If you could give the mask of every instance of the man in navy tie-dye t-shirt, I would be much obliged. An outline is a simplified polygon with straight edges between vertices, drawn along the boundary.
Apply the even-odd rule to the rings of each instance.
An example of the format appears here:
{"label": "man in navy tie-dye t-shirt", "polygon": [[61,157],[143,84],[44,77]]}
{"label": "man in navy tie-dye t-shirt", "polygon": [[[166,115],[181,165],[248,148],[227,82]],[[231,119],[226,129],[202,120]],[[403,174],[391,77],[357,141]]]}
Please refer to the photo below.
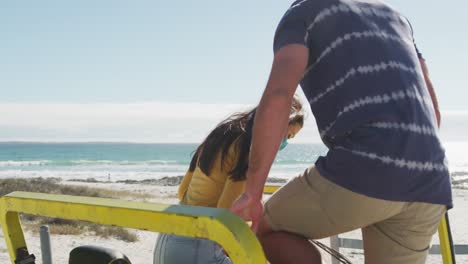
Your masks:
{"label": "man in navy tie-dye t-shirt", "polygon": [[[304,0],[294,2],[279,23],[274,40],[274,61],[269,81],[258,109],[255,124],[246,191],[232,208],[234,212],[253,222],[270,263],[315,263],[320,261],[320,255],[307,239],[318,239],[361,228],[363,235],[366,263],[424,263],[431,239],[443,214],[452,206],[451,185],[443,148],[438,137],[438,127],[440,116],[434,91],[428,76],[425,61],[415,45],[411,25],[406,18],[391,7],[379,1],[369,0]],[[328,153],[317,160],[315,164],[272,196],[265,206],[263,217],[261,199],[262,189],[287,124],[288,112],[292,97],[299,83],[311,106],[322,139],[329,149]]]}

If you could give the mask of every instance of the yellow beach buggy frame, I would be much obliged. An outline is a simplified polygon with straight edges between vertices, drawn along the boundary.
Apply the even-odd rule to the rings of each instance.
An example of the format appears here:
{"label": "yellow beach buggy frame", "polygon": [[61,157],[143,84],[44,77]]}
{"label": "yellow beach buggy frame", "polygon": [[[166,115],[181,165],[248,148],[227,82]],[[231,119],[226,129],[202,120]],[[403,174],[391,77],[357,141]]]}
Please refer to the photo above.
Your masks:
{"label": "yellow beach buggy frame", "polygon": [[[184,236],[208,239],[216,242],[222,246],[229,255],[234,264],[256,264],[267,263],[260,244],[246,223],[228,210],[222,209],[148,203],[99,198],[84,197],[23,192],[14,192],[0,198],[0,221],[12,264],[19,263],[35,263],[23,261],[31,257],[27,247],[20,221],[19,215],[23,213],[48,217],[75,220],[82,220],[104,225],[110,225],[149,231],[175,234]],[[440,222],[439,233],[442,255],[444,264],[454,264],[455,260],[447,217]],[[264,193],[272,193],[280,186],[267,186]]]}

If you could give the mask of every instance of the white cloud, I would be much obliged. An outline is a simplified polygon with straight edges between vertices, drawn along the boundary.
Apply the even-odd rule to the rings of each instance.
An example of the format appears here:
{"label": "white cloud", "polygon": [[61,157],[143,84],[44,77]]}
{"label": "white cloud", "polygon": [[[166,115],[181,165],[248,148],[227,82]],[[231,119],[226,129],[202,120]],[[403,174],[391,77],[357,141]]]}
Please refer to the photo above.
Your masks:
{"label": "white cloud", "polygon": [[0,105],[0,140],[5,141],[23,140],[32,141],[125,141],[148,142],[195,142],[201,140],[214,125],[233,112],[248,109],[248,105],[231,104],[227,105],[215,104],[181,103],[146,102],[142,103],[130,103],[120,104],[116,103],[74,104],[27,104],[9,103]]}
{"label": "white cloud", "polygon": [[0,111],[3,115],[0,118],[0,125],[44,125],[52,126],[57,125],[60,127],[64,125],[70,126],[93,125],[112,125],[126,123],[144,123],[161,119],[171,119],[175,120],[195,118],[212,119],[221,118],[233,111],[240,110],[247,108],[249,106],[232,104],[226,105],[187,103],[173,103],[147,102],[146,103],[106,104],[4,104],[0,105]]}
{"label": "white cloud", "polygon": [[441,129],[440,133],[442,140],[446,142],[455,141],[468,141],[468,111],[444,111],[440,114],[442,115],[441,122]]}
{"label": "white cloud", "polygon": [[[233,112],[246,110],[253,107],[249,105],[231,104],[168,103],[164,102],[145,102],[141,103],[114,103],[74,104],[54,103],[6,103],[0,104],[0,141],[119,141],[142,142],[200,142],[215,125]],[[468,111],[448,111],[443,113],[441,135],[443,141],[468,141]],[[297,136],[292,142],[320,142],[313,116],[309,112],[304,129]]]}

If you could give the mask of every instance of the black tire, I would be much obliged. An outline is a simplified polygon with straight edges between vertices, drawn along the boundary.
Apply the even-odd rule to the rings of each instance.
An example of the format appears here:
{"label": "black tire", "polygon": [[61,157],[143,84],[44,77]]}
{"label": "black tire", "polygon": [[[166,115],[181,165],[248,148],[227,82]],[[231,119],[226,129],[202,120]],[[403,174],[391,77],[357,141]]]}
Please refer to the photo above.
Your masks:
{"label": "black tire", "polygon": [[73,249],[70,253],[69,264],[131,264],[131,263],[127,256],[120,252],[115,250],[97,246],[92,246],[89,245],[85,246],[81,246]]}

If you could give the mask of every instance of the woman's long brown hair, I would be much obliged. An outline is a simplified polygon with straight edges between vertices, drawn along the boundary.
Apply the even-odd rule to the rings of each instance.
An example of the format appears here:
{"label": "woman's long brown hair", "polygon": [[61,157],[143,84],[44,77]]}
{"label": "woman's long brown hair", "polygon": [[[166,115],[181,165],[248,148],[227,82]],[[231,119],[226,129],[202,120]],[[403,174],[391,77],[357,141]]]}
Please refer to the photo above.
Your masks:
{"label": "woman's long brown hair", "polygon": [[[197,166],[209,177],[218,154],[221,150],[221,166],[223,166],[230,147],[235,142],[235,151],[238,155],[237,160],[231,171],[229,172],[231,180],[238,181],[245,180],[245,175],[248,168],[248,157],[250,153],[250,149],[252,134],[253,123],[257,108],[250,110],[251,111],[236,113],[230,116],[217,125],[197,148],[193,156],[190,164],[189,171],[194,171]],[[292,105],[289,124],[298,124],[303,125],[304,117],[302,105],[298,98],[294,97]]]}

